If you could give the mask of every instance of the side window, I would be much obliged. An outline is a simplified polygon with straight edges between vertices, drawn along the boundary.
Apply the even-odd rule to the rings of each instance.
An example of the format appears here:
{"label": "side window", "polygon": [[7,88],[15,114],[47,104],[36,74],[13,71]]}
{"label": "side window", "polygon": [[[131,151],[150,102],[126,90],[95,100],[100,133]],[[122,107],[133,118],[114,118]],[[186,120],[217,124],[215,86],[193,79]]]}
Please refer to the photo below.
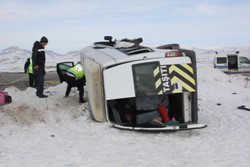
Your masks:
{"label": "side window", "polygon": [[249,64],[250,64],[250,62],[248,58],[244,57],[239,57],[240,61],[240,63]]}
{"label": "side window", "polygon": [[223,64],[227,63],[227,61],[226,57],[217,57],[217,64]]}

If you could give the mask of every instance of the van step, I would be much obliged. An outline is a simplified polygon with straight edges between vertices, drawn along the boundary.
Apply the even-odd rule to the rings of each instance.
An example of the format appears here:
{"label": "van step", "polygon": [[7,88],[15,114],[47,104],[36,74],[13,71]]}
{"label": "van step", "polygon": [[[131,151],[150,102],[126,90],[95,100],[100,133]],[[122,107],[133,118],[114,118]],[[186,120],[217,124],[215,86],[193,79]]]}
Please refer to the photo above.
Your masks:
{"label": "van step", "polygon": [[141,131],[177,131],[182,130],[195,129],[199,129],[207,127],[207,125],[203,124],[186,124],[174,125],[162,127],[139,127],[125,126],[117,124],[113,124],[113,127],[120,129],[132,130]]}

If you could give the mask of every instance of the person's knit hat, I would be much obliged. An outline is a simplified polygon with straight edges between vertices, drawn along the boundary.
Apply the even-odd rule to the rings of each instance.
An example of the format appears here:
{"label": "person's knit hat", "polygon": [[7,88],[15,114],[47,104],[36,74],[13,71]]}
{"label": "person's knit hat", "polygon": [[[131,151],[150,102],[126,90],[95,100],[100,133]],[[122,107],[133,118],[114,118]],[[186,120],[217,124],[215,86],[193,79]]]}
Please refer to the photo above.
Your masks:
{"label": "person's knit hat", "polygon": [[47,43],[48,43],[48,39],[44,36],[43,36],[40,41],[40,42]]}

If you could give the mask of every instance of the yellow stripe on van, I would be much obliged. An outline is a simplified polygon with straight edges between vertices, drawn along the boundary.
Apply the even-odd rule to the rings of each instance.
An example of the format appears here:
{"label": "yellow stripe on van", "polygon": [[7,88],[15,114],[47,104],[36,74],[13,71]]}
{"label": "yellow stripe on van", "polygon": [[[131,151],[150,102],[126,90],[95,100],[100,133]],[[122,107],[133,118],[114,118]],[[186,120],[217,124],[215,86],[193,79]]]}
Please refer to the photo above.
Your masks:
{"label": "yellow stripe on van", "polygon": [[[175,76],[171,79],[171,83],[172,87],[175,83],[181,83],[181,86],[190,92],[194,92],[195,90],[190,86],[184,82],[179,78]],[[182,89],[175,89],[174,91],[178,90],[178,91],[182,92]]]}
{"label": "yellow stripe on van", "polygon": [[155,80],[155,86],[156,92],[159,92],[156,94],[160,95],[163,94],[162,85],[161,75],[159,75],[160,73],[160,67],[159,66],[155,68],[153,72],[153,73]]}
{"label": "yellow stripe on van", "polygon": [[189,81],[194,85],[195,85],[195,80],[190,76],[186,73],[176,66],[175,65],[171,65],[171,67],[169,69],[170,74],[174,71],[178,73],[183,77],[187,79]]}
{"label": "yellow stripe on van", "polygon": [[191,67],[187,64],[180,64],[191,73],[194,74],[193,72],[193,68]]}
{"label": "yellow stripe on van", "polygon": [[158,95],[162,95],[163,93],[163,91],[161,90],[156,94]]}
{"label": "yellow stripe on van", "polygon": [[161,86],[161,82],[162,84],[160,77],[155,83],[155,87],[156,89],[160,87],[158,86]]}
{"label": "yellow stripe on van", "polygon": [[154,78],[158,73],[159,75],[160,70],[159,66],[157,67],[156,68],[153,73],[154,73]]}
{"label": "yellow stripe on van", "polygon": [[178,93],[182,93],[183,91],[176,89],[172,91],[173,94]]}

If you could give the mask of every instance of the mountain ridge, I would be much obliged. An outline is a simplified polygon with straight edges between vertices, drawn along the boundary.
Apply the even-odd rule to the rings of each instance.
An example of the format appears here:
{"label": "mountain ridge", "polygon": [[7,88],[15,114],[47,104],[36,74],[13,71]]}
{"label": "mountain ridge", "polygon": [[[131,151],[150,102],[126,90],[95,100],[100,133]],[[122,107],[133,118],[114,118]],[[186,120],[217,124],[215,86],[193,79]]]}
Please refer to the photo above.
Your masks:
{"label": "mountain ridge", "polygon": [[[31,51],[24,49],[21,48],[17,46],[11,46],[7,48],[0,50],[0,72],[19,72],[23,71],[25,60],[26,62],[27,58],[31,57]],[[235,53],[236,51],[240,51],[240,55],[243,55],[250,58],[250,48],[248,47],[222,47],[204,48],[190,47],[186,46],[184,47],[180,46],[185,49],[194,50],[196,53],[197,60],[204,61],[212,62],[216,51],[220,54]],[[80,59],[80,50],[72,51],[68,52],[65,54],[56,53],[56,52],[49,50],[45,50],[46,54],[46,70],[49,71],[55,71],[56,69],[56,64],[60,62],[69,61],[78,62]]]}
{"label": "mountain ridge", "polygon": [[[24,49],[21,48],[17,46],[11,46],[7,48],[0,50],[0,64],[1,64],[0,68],[0,72],[20,72],[24,71],[24,65],[27,59],[27,58],[31,57],[32,53],[31,51]],[[65,54],[56,53],[56,52],[49,50],[45,50],[46,54],[46,70],[49,71],[55,71],[56,69],[56,64],[60,62],[69,61],[71,61],[76,62],[80,60],[80,52],[78,51],[72,51]]]}

